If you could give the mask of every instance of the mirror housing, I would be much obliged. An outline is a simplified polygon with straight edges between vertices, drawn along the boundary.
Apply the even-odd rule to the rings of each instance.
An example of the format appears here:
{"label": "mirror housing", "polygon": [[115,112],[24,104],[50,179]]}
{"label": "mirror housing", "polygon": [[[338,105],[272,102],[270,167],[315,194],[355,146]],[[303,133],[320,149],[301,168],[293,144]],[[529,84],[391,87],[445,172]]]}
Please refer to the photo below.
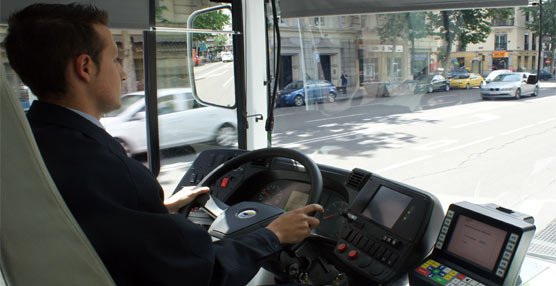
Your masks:
{"label": "mirror housing", "polygon": [[131,119],[132,121],[136,121],[143,120],[146,118],[146,111],[140,111],[136,113],[135,114]]}
{"label": "mirror housing", "polygon": [[[187,28],[190,32],[187,33],[187,47],[189,78],[191,84],[192,94],[195,99],[204,105],[233,109],[236,107],[235,94],[235,87],[234,66],[226,62],[233,62],[233,56],[229,57],[223,57],[224,53],[233,55],[233,46],[226,45],[236,33],[231,30],[217,30],[213,27],[203,27],[203,17],[220,18],[227,13],[220,12],[228,9],[231,16],[231,5],[227,4],[198,10],[192,13],[188,19]],[[220,38],[220,41],[224,41],[224,48],[213,46],[212,54],[217,50],[221,50],[215,55],[210,54],[209,60],[212,61],[202,68],[199,67],[204,64],[197,55],[197,44],[200,52],[208,52],[210,48],[204,40],[209,38],[213,39]]]}

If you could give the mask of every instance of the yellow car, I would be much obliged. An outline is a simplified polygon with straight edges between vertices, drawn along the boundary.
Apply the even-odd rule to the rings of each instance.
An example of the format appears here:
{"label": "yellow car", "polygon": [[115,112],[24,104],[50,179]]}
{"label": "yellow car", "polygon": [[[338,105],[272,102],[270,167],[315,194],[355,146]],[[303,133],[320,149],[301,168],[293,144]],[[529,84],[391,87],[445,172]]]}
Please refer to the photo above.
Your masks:
{"label": "yellow car", "polygon": [[479,87],[482,85],[483,79],[480,75],[472,73],[468,73],[464,74],[459,74],[453,77],[450,81],[450,87],[453,88],[464,88],[469,89],[472,87]]}

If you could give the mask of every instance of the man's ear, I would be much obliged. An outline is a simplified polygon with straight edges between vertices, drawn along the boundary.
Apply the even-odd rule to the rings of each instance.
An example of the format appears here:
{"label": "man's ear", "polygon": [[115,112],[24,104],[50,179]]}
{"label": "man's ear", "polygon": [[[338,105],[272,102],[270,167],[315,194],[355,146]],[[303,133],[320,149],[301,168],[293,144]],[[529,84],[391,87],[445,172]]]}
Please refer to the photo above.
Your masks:
{"label": "man's ear", "polygon": [[82,54],[73,60],[73,71],[77,78],[86,82],[90,82],[91,78],[91,76],[95,74],[96,72],[96,66],[89,55],[83,54]]}

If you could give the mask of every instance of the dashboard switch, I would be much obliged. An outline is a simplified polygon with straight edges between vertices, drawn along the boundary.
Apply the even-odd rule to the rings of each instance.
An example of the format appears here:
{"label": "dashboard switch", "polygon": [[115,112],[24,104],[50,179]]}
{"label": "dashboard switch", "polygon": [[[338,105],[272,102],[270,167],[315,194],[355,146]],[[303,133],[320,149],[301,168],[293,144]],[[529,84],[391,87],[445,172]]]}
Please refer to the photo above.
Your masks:
{"label": "dashboard switch", "polygon": [[358,254],[359,253],[355,250],[353,250],[348,253],[348,257],[351,259],[353,259],[357,258]]}
{"label": "dashboard switch", "polygon": [[347,245],[343,243],[342,243],[338,245],[337,249],[339,252],[343,252],[347,250]]}
{"label": "dashboard switch", "polygon": [[229,182],[229,178],[225,177],[222,180],[221,185],[220,183],[220,187],[225,188],[227,187]]}

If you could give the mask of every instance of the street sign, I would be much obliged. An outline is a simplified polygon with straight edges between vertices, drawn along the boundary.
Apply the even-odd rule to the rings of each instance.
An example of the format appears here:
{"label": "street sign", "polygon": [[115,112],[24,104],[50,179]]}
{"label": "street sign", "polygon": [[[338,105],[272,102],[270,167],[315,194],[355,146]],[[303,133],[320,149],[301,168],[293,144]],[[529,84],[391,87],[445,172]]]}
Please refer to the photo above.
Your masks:
{"label": "street sign", "polygon": [[551,62],[551,59],[545,59],[545,63],[548,64],[552,63]]}
{"label": "street sign", "polygon": [[320,63],[320,54],[317,52],[315,52],[314,55],[314,62],[318,63],[319,61]]}
{"label": "street sign", "polygon": [[200,51],[205,52],[207,50],[207,46],[206,43],[200,43]]}

